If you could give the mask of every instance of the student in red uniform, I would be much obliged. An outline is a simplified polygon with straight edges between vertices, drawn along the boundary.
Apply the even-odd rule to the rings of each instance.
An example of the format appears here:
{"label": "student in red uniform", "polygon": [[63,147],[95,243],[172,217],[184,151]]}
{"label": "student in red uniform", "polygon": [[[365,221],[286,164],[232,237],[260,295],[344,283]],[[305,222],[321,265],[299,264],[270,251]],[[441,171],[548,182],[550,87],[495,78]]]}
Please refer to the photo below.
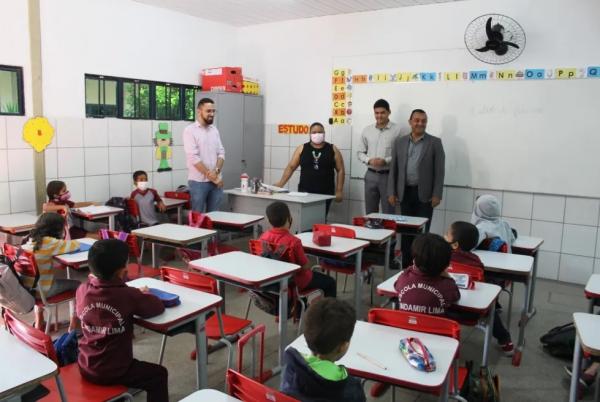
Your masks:
{"label": "student in red uniform", "polygon": [[287,261],[302,266],[302,269],[295,274],[293,280],[300,291],[306,288],[318,288],[324,291],[324,297],[336,297],[336,291],[337,285],[333,278],[319,272],[313,272],[309,262],[303,250],[301,241],[288,231],[292,223],[292,218],[288,206],[284,203],[280,201],[276,201],[268,206],[266,210],[267,217],[272,229],[262,234],[260,240],[288,247],[291,251],[291,261]]}
{"label": "student in red uniform", "polygon": [[147,288],[135,288],[127,286],[124,281],[129,252],[127,244],[117,239],[98,240],[89,251],[89,264],[91,273],[87,282],[79,286],[76,295],[76,313],[81,322],[83,336],[79,341],[79,366],[82,376],[90,382],[103,385],[121,384],[126,386],[146,390],[148,402],[161,402],[168,401],[168,371],[163,366],[134,359],[132,350],[133,328],[133,316],[148,318],[164,312],[164,305],[156,296],[147,293]]}
{"label": "student in red uniform", "polygon": [[448,307],[461,297],[456,283],[445,271],[450,264],[451,250],[450,245],[439,235],[429,233],[417,237],[412,244],[413,265],[403,271],[394,285],[398,295],[399,309],[418,313],[436,315],[440,316],[445,314]]}
{"label": "student in red uniform", "polygon": [[158,193],[155,189],[148,187],[148,181],[147,172],[139,170],[133,173],[133,181],[136,188],[130,195],[130,199],[135,201],[137,203],[140,214],[140,218],[141,222],[149,226],[155,225],[161,222],[161,216],[160,218],[155,209],[158,208],[160,212],[165,212],[166,207]]}
{"label": "student in red uniform", "polygon": [[[470,223],[461,221],[452,223],[444,237],[450,245],[452,249],[451,262],[454,262],[484,269],[484,265],[476,254],[471,252],[478,244],[480,235],[476,226]],[[496,305],[493,330],[493,335],[497,340],[501,348],[505,355],[510,356],[514,355],[514,346],[511,339],[511,335],[502,322],[498,307]]]}

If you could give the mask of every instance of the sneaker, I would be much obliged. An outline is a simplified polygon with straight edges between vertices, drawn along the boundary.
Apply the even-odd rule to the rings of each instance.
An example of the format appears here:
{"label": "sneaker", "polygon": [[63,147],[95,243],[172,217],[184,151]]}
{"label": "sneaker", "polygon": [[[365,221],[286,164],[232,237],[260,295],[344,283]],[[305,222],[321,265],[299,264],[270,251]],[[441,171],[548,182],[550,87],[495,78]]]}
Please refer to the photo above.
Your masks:
{"label": "sneaker", "polygon": [[507,355],[508,357],[513,356],[514,352],[514,345],[510,340],[509,342],[502,344],[499,345],[506,357]]}
{"label": "sneaker", "polygon": [[[587,389],[594,383],[595,377],[589,374],[585,373],[585,371],[580,374],[579,380],[579,384],[585,389]],[[569,378],[573,377],[572,376],[572,366],[564,366],[564,369]]]}
{"label": "sneaker", "polygon": [[370,393],[372,397],[376,398],[380,397],[386,393],[390,386],[390,384],[378,382],[375,382],[371,388]]}

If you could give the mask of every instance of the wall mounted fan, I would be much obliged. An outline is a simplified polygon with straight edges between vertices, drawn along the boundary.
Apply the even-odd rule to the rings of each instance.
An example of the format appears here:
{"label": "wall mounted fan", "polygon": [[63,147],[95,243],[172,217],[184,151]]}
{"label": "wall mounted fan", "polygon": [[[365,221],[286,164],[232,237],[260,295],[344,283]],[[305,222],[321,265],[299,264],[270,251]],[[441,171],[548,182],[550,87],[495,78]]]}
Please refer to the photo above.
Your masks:
{"label": "wall mounted fan", "polygon": [[469,51],[474,57],[483,62],[490,64],[503,64],[508,63],[516,59],[523,51],[525,47],[526,39],[525,33],[520,24],[513,19],[507,16],[499,14],[486,14],[476,18],[467,26],[464,38],[466,46]]}

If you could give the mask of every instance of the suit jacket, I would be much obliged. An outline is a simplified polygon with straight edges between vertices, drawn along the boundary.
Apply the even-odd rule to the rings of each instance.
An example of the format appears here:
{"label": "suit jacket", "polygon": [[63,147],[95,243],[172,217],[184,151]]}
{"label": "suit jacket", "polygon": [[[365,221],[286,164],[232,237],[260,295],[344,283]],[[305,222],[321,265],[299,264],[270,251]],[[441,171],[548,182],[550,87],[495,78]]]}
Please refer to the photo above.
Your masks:
{"label": "suit jacket", "polygon": [[[423,140],[423,146],[418,163],[418,172],[419,176],[418,187],[419,200],[425,203],[430,201],[433,195],[442,199],[445,170],[445,155],[441,139],[426,133],[425,132]],[[392,151],[392,160],[390,164],[390,171],[388,181],[388,191],[390,195],[397,195],[399,202],[403,199],[406,180],[406,169],[408,157],[408,148],[410,139],[410,135],[404,135],[395,140]]]}

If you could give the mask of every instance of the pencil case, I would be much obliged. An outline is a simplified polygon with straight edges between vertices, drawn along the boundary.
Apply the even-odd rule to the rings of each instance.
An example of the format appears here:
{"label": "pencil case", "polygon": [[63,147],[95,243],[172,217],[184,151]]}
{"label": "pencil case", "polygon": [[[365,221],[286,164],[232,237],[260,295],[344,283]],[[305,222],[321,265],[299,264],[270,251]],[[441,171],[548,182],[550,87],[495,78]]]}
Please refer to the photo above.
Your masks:
{"label": "pencil case", "polygon": [[317,231],[313,232],[313,242],[319,246],[330,246],[331,244],[331,234],[321,231]]}
{"label": "pencil case", "polygon": [[426,347],[418,338],[411,337],[400,339],[400,344],[399,346],[400,350],[411,366],[421,371],[430,372],[435,371],[436,367],[434,358]]}
{"label": "pencil case", "polygon": [[181,303],[178,295],[164,291],[154,288],[149,288],[149,292],[160,299],[163,303],[165,307],[173,307],[178,305]]}

